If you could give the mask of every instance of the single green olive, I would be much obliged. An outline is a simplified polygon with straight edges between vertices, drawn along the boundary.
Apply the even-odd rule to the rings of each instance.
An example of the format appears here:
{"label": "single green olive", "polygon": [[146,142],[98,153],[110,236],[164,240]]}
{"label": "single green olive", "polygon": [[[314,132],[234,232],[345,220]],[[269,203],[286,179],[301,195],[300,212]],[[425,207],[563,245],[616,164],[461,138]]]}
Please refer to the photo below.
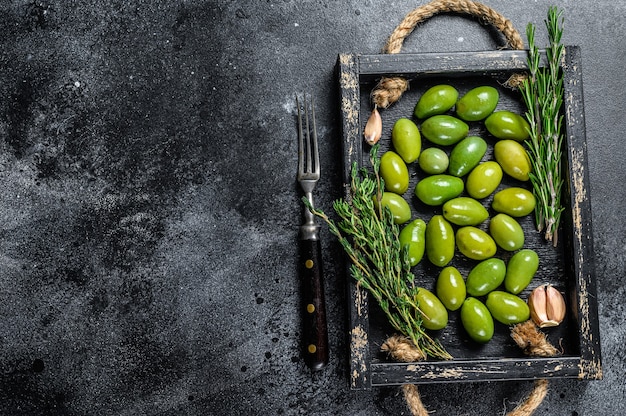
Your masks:
{"label": "single green olive", "polygon": [[422,94],[415,107],[414,114],[418,119],[424,119],[437,114],[442,114],[451,109],[456,103],[458,96],[458,91],[452,86],[444,84],[436,85],[430,88]]}
{"label": "single green olive", "polygon": [[455,242],[454,231],[451,225],[442,215],[436,214],[427,223],[425,235],[425,249],[427,257],[432,264],[439,267],[444,267],[451,261],[454,255],[455,247]]}
{"label": "single green olive", "polygon": [[385,186],[385,190],[399,194],[402,194],[407,191],[409,184],[409,176],[408,169],[405,162],[399,155],[392,151],[387,151],[380,157],[380,174],[384,181]]}
{"label": "single green olive", "polygon": [[516,113],[507,110],[495,111],[485,119],[485,126],[489,132],[495,137],[499,139],[510,139],[522,142],[529,137],[530,126],[524,117]]}
{"label": "single green olive", "polygon": [[505,288],[509,293],[518,294],[524,290],[530,283],[538,269],[539,263],[539,258],[536,252],[530,249],[523,249],[514,254],[509,260],[507,265],[507,269],[504,281]]}
{"label": "single green olive", "polygon": [[506,139],[508,140],[499,140],[494,147],[494,157],[504,172],[515,179],[522,181],[528,181],[531,168],[531,162],[527,152],[523,145],[514,140]]}
{"label": "single green olive", "polygon": [[470,338],[479,343],[486,343],[492,339],[494,332],[494,323],[491,314],[486,306],[479,300],[469,296],[463,303],[460,313],[461,321],[464,328]]}
{"label": "single green olive", "polygon": [[399,118],[394,124],[392,129],[391,138],[393,146],[398,155],[400,155],[406,163],[411,163],[418,159],[421,149],[421,135],[417,126],[413,121],[407,118]]}
{"label": "single green olive", "polygon": [[477,225],[486,220],[489,216],[487,209],[480,203],[473,198],[465,197],[456,197],[444,203],[442,208],[443,216],[450,222],[456,225],[462,226]]}
{"label": "single green olive", "polygon": [[488,116],[495,110],[499,100],[499,94],[496,88],[489,86],[478,86],[480,87],[473,88],[460,98],[456,104],[456,113],[459,118],[468,121],[477,121],[485,119]]}
{"label": "single green olive", "polygon": [[462,179],[450,175],[440,174],[426,177],[418,182],[415,188],[415,195],[425,204],[431,206],[438,206],[443,204],[447,201],[458,196],[463,192],[464,184]]}
{"label": "single green olive", "polygon": [[435,115],[424,120],[421,125],[421,130],[424,137],[433,143],[443,146],[454,145],[468,135],[469,127],[464,121],[452,116],[443,114],[444,115]]}
{"label": "single green olive", "polygon": [[503,176],[502,170],[499,164],[494,161],[488,161],[478,165],[471,171],[466,180],[466,190],[470,196],[476,199],[481,199],[485,198],[495,191],[500,184]]}
{"label": "single green olive", "polygon": [[423,150],[420,154],[418,161],[419,166],[425,173],[432,174],[439,174],[444,173],[447,169],[449,165],[449,158],[445,151],[436,147],[431,147]]}
{"label": "single green olive", "polygon": [[454,311],[460,308],[466,297],[466,287],[465,282],[459,270],[452,266],[447,266],[442,269],[438,276],[436,284],[436,292],[437,296],[443,304],[448,310]]}
{"label": "single green olive", "polygon": [[411,209],[407,201],[399,195],[395,193],[391,192],[384,192],[381,198],[380,202],[382,207],[388,207],[393,217],[394,223],[399,224],[403,224],[410,220],[411,216]]}
{"label": "single green olive", "polygon": [[463,139],[455,145],[450,154],[448,172],[454,176],[461,177],[467,174],[476,167],[486,153],[488,147],[486,141],[477,136],[470,136]]}
{"label": "single green olive", "polygon": [[492,237],[481,229],[471,226],[466,226],[458,229],[456,233],[456,243],[459,250],[462,254],[471,259],[478,260],[483,260],[492,257],[496,252],[496,244]]}
{"label": "single green olive", "polygon": [[520,249],[524,244],[525,239],[524,232],[520,224],[515,219],[508,215],[503,213],[499,213],[492,217],[489,226],[489,230],[490,234],[498,246],[507,251],[514,251]]}
{"label": "single green olive", "polygon": [[525,301],[513,294],[502,291],[493,291],[488,294],[485,303],[493,318],[502,324],[509,325],[515,324],[527,321],[529,319],[530,315],[529,307]]}
{"label": "single green olive", "polygon": [[417,293],[414,298],[421,312],[422,322],[424,327],[431,330],[441,330],[448,324],[448,314],[447,310],[441,301],[431,292],[424,288],[419,287]]}
{"label": "single green olive", "polygon": [[497,192],[494,196],[492,203],[492,207],[495,211],[507,214],[513,217],[522,217],[529,214],[534,210],[536,203],[534,195],[526,189],[518,187],[509,187]]}
{"label": "single green olive", "polygon": [[504,280],[506,271],[506,266],[503,260],[496,258],[490,258],[479,263],[471,269],[467,277],[466,284],[467,294],[473,296],[483,296],[499,287]]}
{"label": "single green olive", "polygon": [[399,241],[402,247],[407,247],[408,260],[411,267],[415,266],[420,262],[423,257],[425,249],[425,236],[426,224],[424,220],[418,218],[412,221],[402,228],[399,235]]}

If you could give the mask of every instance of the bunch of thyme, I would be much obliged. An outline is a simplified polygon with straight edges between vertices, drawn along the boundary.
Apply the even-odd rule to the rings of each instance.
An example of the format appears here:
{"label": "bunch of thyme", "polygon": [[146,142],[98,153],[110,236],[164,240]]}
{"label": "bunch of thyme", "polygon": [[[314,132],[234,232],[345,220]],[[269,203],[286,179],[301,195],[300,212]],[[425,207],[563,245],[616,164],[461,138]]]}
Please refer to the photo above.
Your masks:
{"label": "bunch of thyme", "polygon": [[561,189],[563,184],[561,162],[563,136],[561,130],[563,116],[561,110],[563,99],[563,80],[560,66],[564,51],[561,41],[563,18],[555,6],[549,8],[547,20],[545,22],[548,33],[549,45],[546,49],[548,66],[540,68],[540,54],[535,42],[535,26],[529,22],[526,32],[529,44],[528,65],[530,74],[520,87],[527,108],[526,117],[530,125],[530,137],[527,142],[533,170],[530,177],[537,203],[535,210],[535,217],[538,230],[545,232],[545,239],[552,242],[555,247],[559,241],[557,233],[563,208],[561,204]]}
{"label": "bunch of thyme", "polygon": [[376,300],[394,328],[412,340],[413,344],[421,351],[423,356],[445,359],[452,358],[439,342],[428,335],[422,325],[422,316],[415,298],[419,288],[414,285],[414,276],[411,272],[406,250],[401,247],[399,240],[399,228],[394,222],[390,209],[381,207],[380,201],[384,187],[383,181],[379,174],[380,160],[377,154],[379,145],[375,144],[370,151],[370,160],[373,167],[372,174],[365,168],[359,168],[355,162],[351,170],[351,193],[349,202],[342,199],[334,201],[333,207],[340,220],[336,223],[320,210],[312,209],[307,199],[303,199],[315,215],[327,223],[330,232],[336,236],[351,261],[350,269],[352,277]]}

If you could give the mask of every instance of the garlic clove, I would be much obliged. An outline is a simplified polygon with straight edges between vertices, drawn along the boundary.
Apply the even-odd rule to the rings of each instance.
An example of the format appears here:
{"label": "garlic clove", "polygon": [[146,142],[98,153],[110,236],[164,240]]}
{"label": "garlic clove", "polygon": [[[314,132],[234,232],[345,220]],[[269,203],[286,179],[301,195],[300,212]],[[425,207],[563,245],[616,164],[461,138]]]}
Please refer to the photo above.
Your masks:
{"label": "garlic clove", "polygon": [[539,326],[544,322],[548,321],[547,313],[546,308],[546,294],[544,286],[539,286],[532,291],[528,299],[528,303],[532,320]]}
{"label": "garlic clove", "polygon": [[533,290],[528,299],[528,303],[532,320],[541,328],[557,326],[564,320],[566,309],[564,298],[557,289],[550,285],[546,284],[538,287]]}
{"label": "garlic clove", "polygon": [[550,285],[548,285],[546,289],[547,305],[546,311],[549,320],[553,322],[561,323],[564,319],[566,311],[566,307],[564,299],[561,293],[557,289]]}
{"label": "garlic clove", "polygon": [[375,106],[367,122],[363,132],[365,141],[370,145],[377,143],[380,139],[382,134],[382,120],[380,114]]}

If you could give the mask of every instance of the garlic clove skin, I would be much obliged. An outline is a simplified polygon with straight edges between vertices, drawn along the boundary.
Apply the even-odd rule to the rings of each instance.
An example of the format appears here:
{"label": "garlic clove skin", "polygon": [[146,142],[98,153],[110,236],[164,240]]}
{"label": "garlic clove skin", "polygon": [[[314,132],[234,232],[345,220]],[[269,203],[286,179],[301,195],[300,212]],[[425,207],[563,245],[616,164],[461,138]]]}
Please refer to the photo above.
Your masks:
{"label": "garlic clove skin", "polygon": [[367,122],[363,132],[366,143],[370,145],[373,145],[379,141],[381,137],[382,133],[382,119],[378,111],[376,106],[375,106]]}
{"label": "garlic clove skin", "polygon": [[535,288],[531,293],[528,300],[531,318],[540,328],[554,327],[559,325],[564,319],[566,311],[565,301],[562,295],[557,289],[550,285],[546,284]]}

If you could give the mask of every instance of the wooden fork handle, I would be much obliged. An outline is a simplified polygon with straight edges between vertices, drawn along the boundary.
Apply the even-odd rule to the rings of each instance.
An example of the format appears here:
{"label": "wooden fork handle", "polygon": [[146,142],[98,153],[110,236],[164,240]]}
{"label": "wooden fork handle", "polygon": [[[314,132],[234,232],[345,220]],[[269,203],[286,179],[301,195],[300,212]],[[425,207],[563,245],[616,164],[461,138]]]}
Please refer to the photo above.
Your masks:
{"label": "wooden fork handle", "polygon": [[328,363],[329,354],[328,347],[328,337],[325,304],[324,285],[320,239],[301,239],[300,244],[300,268],[301,272],[303,300],[305,362],[314,371],[322,370]]}

